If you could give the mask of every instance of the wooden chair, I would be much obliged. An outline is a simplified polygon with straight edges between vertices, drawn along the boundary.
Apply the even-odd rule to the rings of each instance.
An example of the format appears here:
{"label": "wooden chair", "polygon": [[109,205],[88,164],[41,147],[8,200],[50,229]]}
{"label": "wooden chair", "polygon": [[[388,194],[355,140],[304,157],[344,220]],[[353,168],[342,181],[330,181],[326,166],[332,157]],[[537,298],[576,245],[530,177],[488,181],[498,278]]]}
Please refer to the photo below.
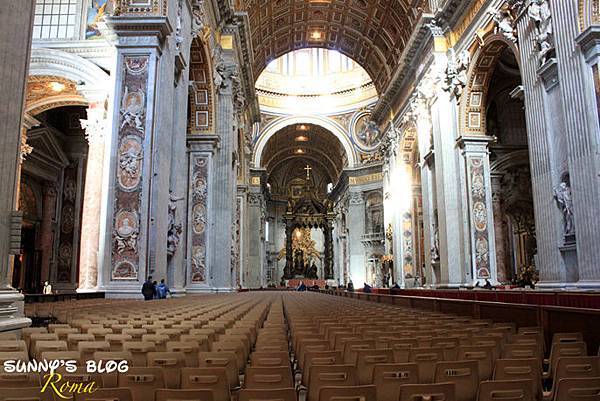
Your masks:
{"label": "wooden chair", "polygon": [[417,363],[403,363],[401,364],[377,364],[373,366],[372,383],[377,387],[377,396],[379,401],[398,401],[400,392],[400,386],[407,384],[419,384],[418,369]]}
{"label": "wooden chair", "polygon": [[247,368],[244,377],[244,388],[251,389],[263,389],[265,390],[270,389],[289,388],[294,387],[294,379],[290,368],[282,366],[274,367],[256,367],[252,366]]}
{"label": "wooden chair", "polygon": [[493,376],[494,381],[505,381],[526,380],[530,380],[532,387],[532,393],[535,399],[538,400],[542,398],[542,368],[540,360],[536,358],[532,358],[528,359],[500,359],[496,361]]}
{"label": "wooden chair", "polygon": [[313,365],[309,374],[307,384],[308,390],[307,401],[316,401],[320,399],[320,389],[324,387],[331,387],[354,386],[358,386],[358,378],[355,366],[347,364],[348,365]]}
{"label": "wooden chair", "polygon": [[41,392],[41,387],[20,387],[18,388],[2,388],[0,391],[0,401],[54,401],[53,393],[50,391]]}
{"label": "wooden chair", "polygon": [[230,387],[227,378],[227,373],[225,368],[181,368],[181,389],[198,389],[211,390],[213,393],[214,401],[229,401],[231,396]]}
{"label": "wooden chair", "polygon": [[239,397],[238,401],[297,401],[297,397],[296,392],[292,387],[287,389],[267,390],[262,390],[242,389],[239,393],[238,397]]}
{"label": "wooden chair", "polygon": [[571,378],[561,379],[556,386],[556,389],[553,400],[556,401],[600,401],[600,377],[593,378],[589,377],[587,378]]}
{"label": "wooden chair", "polygon": [[188,390],[166,389],[160,389],[155,391],[154,401],[181,401],[185,400],[194,401],[215,401],[214,398],[213,392],[210,390],[192,389]]}
{"label": "wooden chair", "polygon": [[226,371],[228,382],[232,390],[240,387],[239,370],[236,354],[229,352],[201,352],[198,354],[199,360],[199,367],[204,368],[224,368]]}
{"label": "wooden chair", "polygon": [[470,361],[448,361],[436,362],[435,371],[434,383],[446,383],[451,382],[455,384],[455,395],[456,401],[475,401],[479,383],[479,367],[477,361],[472,360]]}
{"label": "wooden chair", "polygon": [[90,394],[75,394],[73,401],[134,401],[132,393],[129,388],[98,388],[94,393]]}
{"label": "wooden chair", "polygon": [[421,347],[419,348],[414,348],[409,350],[409,362],[417,363],[419,368],[419,379],[421,383],[433,383],[435,372],[435,364],[440,361],[443,361],[443,348],[437,347]]}
{"label": "wooden chair", "polygon": [[399,401],[425,401],[429,400],[442,401],[456,401],[455,392],[455,387],[454,383],[438,383],[436,384],[412,384],[402,385],[400,388],[400,392]]}
{"label": "wooden chair", "polygon": [[341,387],[324,387],[320,389],[319,394],[318,401],[337,401],[346,400],[369,401],[377,401],[376,387],[373,385],[367,385],[363,386]]}
{"label": "wooden chair", "polygon": [[130,367],[126,373],[118,373],[118,387],[131,389],[131,392],[133,396],[133,401],[148,401],[154,399],[155,390],[165,388],[165,383],[163,369],[156,367]]}
{"label": "wooden chair", "polygon": [[181,368],[185,367],[186,361],[185,353],[177,352],[149,352],[147,355],[147,362],[149,367],[159,367],[163,369],[165,382],[167,389],[177,389],[180,385],[180,372]]}

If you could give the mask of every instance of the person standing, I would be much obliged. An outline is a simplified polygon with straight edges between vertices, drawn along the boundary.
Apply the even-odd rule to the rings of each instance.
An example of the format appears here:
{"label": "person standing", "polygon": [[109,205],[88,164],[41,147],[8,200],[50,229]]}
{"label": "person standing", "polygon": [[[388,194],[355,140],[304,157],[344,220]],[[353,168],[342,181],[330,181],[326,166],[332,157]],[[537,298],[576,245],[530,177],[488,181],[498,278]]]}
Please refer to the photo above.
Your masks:
{"label": "person standing", "polygon": [[143,295],[145,300],[151,300],[153,299],[155,290],[154,285],[152,281],[152,276],[149,276],[145,282],[144,283],[141,290],[142,294]]}
{"label": "person standing", "polygon": [[169,288],[166,284],[164,279],[161,279],[160,283],[157,287],[157,291],[158,299],[166,299],[168,294],[172,296],[172,295]]}

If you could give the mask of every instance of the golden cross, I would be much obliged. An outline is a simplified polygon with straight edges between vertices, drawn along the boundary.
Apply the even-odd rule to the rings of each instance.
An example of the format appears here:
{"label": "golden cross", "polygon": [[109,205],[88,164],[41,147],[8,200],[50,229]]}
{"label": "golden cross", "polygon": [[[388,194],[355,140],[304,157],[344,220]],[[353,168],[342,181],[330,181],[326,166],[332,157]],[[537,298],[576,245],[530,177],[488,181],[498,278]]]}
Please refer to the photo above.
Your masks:
{"label": "golden cross", "polygon": [[306,172],[307,176],[307,180],[311,179],[310,178],[310,172],[312,169],[312,167],[311,166],[307,164],[305,168],[304,169]]}

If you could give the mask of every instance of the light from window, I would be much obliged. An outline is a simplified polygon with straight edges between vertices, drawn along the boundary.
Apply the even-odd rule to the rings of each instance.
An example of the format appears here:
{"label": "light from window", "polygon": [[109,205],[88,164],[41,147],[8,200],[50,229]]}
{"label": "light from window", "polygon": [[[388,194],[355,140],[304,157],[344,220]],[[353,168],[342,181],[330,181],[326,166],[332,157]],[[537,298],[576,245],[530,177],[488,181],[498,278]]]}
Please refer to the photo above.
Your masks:
{"label": "light from window", "polygon": [[37,0],[36,4],[33,34],[33,39],[50,39],[71,38],[75,36],[75,29],[77,0]]}

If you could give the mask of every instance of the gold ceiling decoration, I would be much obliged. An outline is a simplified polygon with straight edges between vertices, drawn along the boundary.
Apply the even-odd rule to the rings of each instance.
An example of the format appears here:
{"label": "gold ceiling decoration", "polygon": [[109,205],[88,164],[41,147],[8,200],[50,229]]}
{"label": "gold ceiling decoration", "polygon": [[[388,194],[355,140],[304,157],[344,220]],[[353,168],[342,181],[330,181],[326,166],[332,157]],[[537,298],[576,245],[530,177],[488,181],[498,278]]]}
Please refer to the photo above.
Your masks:
{"label": "gold ceiling decoration", "polygon": [[254,57],[253,71],[256,80],[269,62],[291,51],[302,48],[319,47],[337,50],[356,61],[369,73],[379,93],[387,87],[399,65],[400,58],[419,18],[428,7],[428,2],[424,0],[399,0],[374,2],[362,0],[299,1],[289,0],[246,0],[243,5],[249,14]]}

